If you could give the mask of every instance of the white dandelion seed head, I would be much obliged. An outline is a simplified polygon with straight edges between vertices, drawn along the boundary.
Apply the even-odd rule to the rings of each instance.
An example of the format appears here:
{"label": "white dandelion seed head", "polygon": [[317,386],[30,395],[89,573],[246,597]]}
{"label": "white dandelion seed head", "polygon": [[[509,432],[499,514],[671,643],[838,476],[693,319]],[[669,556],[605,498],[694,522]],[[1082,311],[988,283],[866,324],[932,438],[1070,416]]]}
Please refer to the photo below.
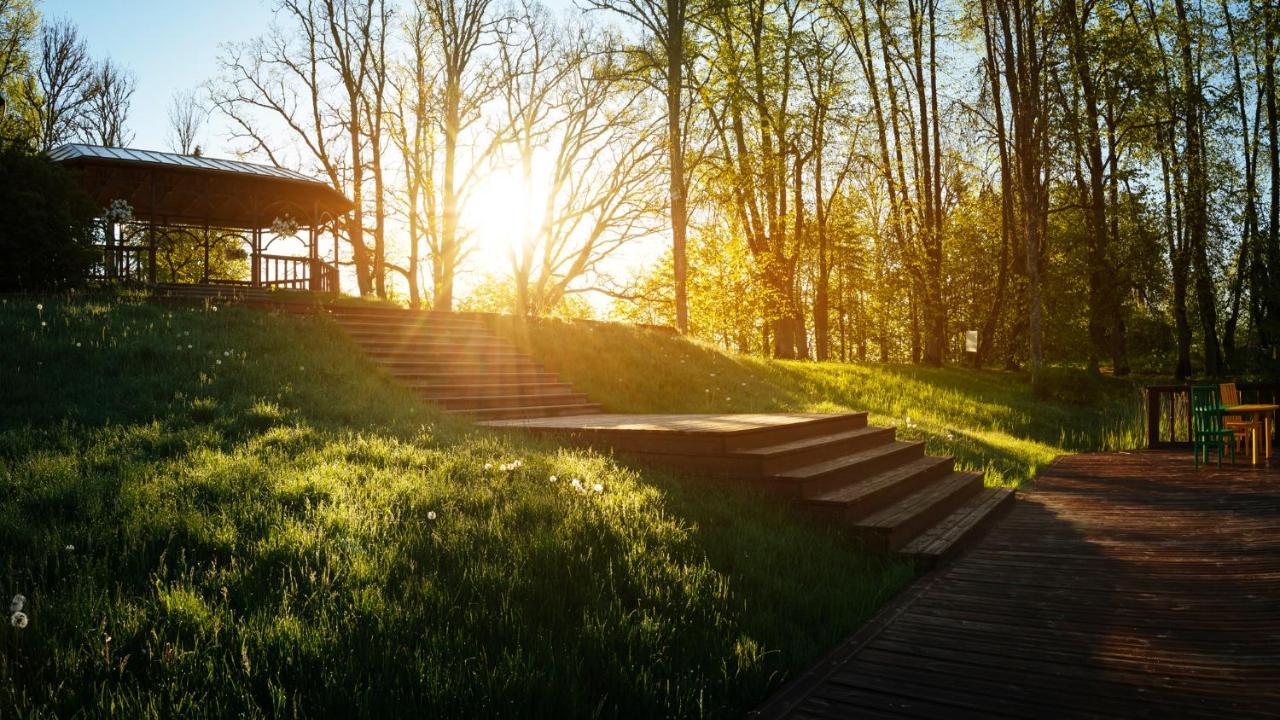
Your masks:
{"label": "white dandelion seed head", "polygon": [[580,480],[576,478],[575,478],[571,480],[571,485],[576,488],[580,488],[582,484]]}
{"label": "white dandelion seed head", "polygon": [[75,546],[71,544],[67,544],[64,549],[68,552],[74,552],[75,548]]}
{"label": "white dandelion seed head", "polygon": [[428,511],[426,516],[428,520],[433,521],[437,519],[437,513],[434,511]]}
{"label": "white dandelion seed head", "polygon": [[11,599],[10,610],[11,613],[19,612],[25,607],[26,598],[21,594],[17,594]]}
{"label": "white dandelion seed head", "polygon": [[211,310],[214,312],[218,312],[218,308],[215,304],[215,306],[211,306]]}
{"label": "white dandelion seed head", "polygon": [[219,359],[215,361],[217,365],[221,365],[223,360]]}
{"label": "white dandelion seed head", "polygon": [[82,343],[78,342],[74,345],[78,348],[82,347]]}
{"label": "white dandelion seed head", "polygon": [[41,327],[47,327],[47,322],[43,321],[41,323]]}
{"label": "white dandelion seed head", "polygon": [[18,629],[22,629],[27,627],[29,622],[28,616],[24,613],[19,611],[11,614],[11,622],[12,626]]}
{"label": "white dandelion seed head", "polygon": [[557,483],[558,479],[556,475],[553,475],[549,476],[548,481],[552,483]]}
{"label": "white dandelion seed head", "polygon": [[44,306],[43,305],[42,303],[38,303],[36,306],[36,307],[38,311],[42,311]]}
{"label": "white dandelion seed head", "polygon": [[598,494],[603,493],[604,489],[603,485],[599,483],[594,484],[592,489]]}
{"label": "white dandelion seed head", "polygon": [[483,466],[485,470],[489,470],[493,467],[492,463],[487,463]]}

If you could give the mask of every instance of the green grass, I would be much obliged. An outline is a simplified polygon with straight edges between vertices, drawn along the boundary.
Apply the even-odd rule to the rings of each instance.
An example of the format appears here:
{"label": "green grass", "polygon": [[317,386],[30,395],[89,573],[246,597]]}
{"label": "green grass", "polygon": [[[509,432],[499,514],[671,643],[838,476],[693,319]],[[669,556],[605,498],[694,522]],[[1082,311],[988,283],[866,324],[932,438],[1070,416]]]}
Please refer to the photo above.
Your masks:
{"label": "green grass", "polygon": [[1063,453],[1136,448],[1143,443],[1140,396],[1136,387],[1120,380],[1092,379],[1085,373],[1062,370],[1052,373],[1051,395],[1088,400],[1079,403],[1035,396],[1024,374],[953,367],[931,368],[908,365],[852,364],[779,361],[727,354],[709,345],[692,342],[666,332],[603,324],[545,321],[526,324],[506,319],[497,324],[500,331],[610,411],[674,413],[679,412],[817,412],[868,411],[870,423],[896,426],[900,438],[926,441],[928,453],[954,455],[961,468],[985,471],[988,484],[1019,486],[1033,478],[1037,469]]}
{"label": "green grass", "polygon": [[[0,595],[25,594],[28,628],[0,627],[0,717],[511,717],[738,717],[852,631],[912,577],[905,563],[865,554],[850,539],[753,495],[621,466],[600,455],[492,436],[438,415],[376,372],[327,320],[229,309],[178,309],[106,299],[0,300]],[[825,393],[827,369],[754,363],[640,334],[626,370],[661,375],[644,382],[623,373],[621,360],[574,368],[575,380],[613,406],[655,410],[654,386],[701,394],[709,367],[718,370],[714,397],[695,396],[689,409],[740,409],[752,402],[787,405],[808,389]],[[601,331],[567,330],[565,339],[606,347]],[[644,354],[677,349],[695,369]],[[602,485],[603,493],[575,491],[569,479]],[[835,409],[851,397],[811,404]]]}

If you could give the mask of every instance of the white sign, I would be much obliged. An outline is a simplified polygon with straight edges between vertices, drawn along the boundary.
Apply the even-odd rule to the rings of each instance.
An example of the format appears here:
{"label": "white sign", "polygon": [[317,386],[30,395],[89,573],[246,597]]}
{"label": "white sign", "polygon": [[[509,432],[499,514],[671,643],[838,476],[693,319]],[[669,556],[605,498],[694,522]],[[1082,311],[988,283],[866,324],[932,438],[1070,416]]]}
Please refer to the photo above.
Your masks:
{"label": "white sign", "polygon": [[978,330],[967,330],[965,333],[965,352],[974,353],[978,351]]}

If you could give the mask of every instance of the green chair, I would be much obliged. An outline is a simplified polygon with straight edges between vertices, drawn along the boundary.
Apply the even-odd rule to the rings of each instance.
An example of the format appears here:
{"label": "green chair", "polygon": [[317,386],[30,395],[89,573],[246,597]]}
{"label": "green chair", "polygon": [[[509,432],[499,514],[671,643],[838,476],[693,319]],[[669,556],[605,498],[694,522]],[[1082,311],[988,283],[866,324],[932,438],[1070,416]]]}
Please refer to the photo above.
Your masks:
{"label": "green chair", "polygon": [[1202,450],[1204,454],[1204,463],[1209,463],[1209,451],[1216,448],[1218,467],[1221,467],[1224,449],[1229,450],[1232,463],[1235,463],[1235,453],[1234,431],[1224,426],[1224,411],[1221,403],[1218,386],[1191,386],[1190,395],[1192,415],[1192,441],[1196,467],[1199,467]]}

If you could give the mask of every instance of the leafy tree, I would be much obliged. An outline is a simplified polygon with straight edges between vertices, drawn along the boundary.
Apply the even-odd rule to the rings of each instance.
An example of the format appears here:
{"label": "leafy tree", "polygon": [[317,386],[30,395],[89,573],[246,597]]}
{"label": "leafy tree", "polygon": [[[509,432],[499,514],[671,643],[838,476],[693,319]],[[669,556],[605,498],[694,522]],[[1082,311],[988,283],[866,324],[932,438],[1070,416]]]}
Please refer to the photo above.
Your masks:
{"label": "leafy tree", "polygon": [[73,177],[63,168],[13,143],[0,150],[0,214],[5,220],[0,226],[0,291],[36,291],[74,287],[84,283],[98,254],[93,246],[97,231],[95,219],[98,211]]}

